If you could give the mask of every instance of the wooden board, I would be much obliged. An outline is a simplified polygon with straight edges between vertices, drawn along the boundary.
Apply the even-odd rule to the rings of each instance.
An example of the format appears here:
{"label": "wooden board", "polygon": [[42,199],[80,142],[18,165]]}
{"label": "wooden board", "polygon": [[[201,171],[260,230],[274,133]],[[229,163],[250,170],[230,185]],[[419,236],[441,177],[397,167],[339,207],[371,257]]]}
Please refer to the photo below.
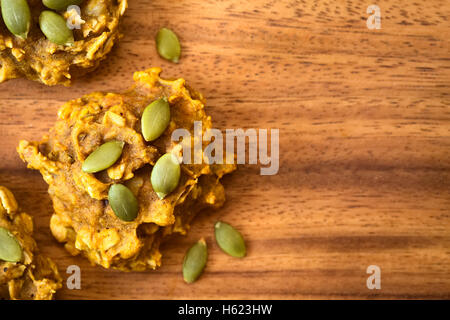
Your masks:
{"label": "wooden board", "polygon": [[[11,188],[24,210],[35,216],[37,240],[42,250],[57,262],[65,279],[67,266],[77,264],[82,269],[82,290],[60,290],[57,299],[179,299],[282,298],[450,298],[450,4],[447,0],[411,1],[375,1],[381,10],[381,30],[371,30],[366,27],[368,1],[260,0],[188,1],[132,0],[123,27],[124,39],[97,71],[68,88],[48,87],[25,80],[14,80],[0,85],[0,184]],[[38,172],[27,170],[15,151],[19,139],[37,140],[53,125],[58,106],[68,100],[96,90],[122,91],[131,85],[133,71],[161,65],[166,77],[183,77],[208,98],[208,107],[216,128],[278,128],[280,132],[280,170],[276,176],[260,176],[258,166],[246,165],[225,179],[228,200],[221,210],[206,213],[199,217],[187,237],[177,236],[163,247],[163,267],[157,271],[144,273],[122,273],[91,266],[82,258],[70,256],[50,235],[48,224],[52,209],[46,186]],[[207,238],[211,254],[204,277],[193,285],[184,285],[180,272],[184,251],[201,236]],[[219,218],[240,228],[248,243],[248,258],[234,259],[223,254],[214,242],[213,225]],[[183,47],[183,56],[178,66],[162,60],[155,51],[154,34],[164,25],[179,33]],[[366,269],[370,264],[381,267],[381,290],[368,290]]]}

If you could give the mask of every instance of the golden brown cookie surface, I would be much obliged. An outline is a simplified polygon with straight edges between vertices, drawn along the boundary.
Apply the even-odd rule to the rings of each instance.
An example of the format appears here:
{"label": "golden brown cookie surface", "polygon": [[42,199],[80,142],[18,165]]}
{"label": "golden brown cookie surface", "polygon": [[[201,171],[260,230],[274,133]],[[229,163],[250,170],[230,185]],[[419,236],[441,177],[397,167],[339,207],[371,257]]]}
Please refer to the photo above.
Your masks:
{"label": "golden brown cookie surface", "polygon": [[[16,201],[13,195],[7,188],[0,186],[0,226],[4,241],[6,232],[17,242],[21,250],[21,257],[19,261],[15,262],[3,261],[2,257],[10,256],[12,252],[6,253],[4,252],[0,253],[0,299],[41,300],[48,300],[52,299],[54,294],[61,286],[62,280],[58,272],[56,265],[49,259],[41,255],[38,251],[36,243],[32,238],[33,228],[33,224],[32,217],[25,213],[20,212]],[[7,250],[8,248],[3,242],[0,250]]]}
{"label": "golden brown cookie surface", "polygon": [[[82,21],[78,21],[80,28],[74,28],[74,34],[75,42],[73,46],[58,45],[47,40],[39,27],[39,16],[42,11],[50,9],[44,7],[41,0],[27,0],[31,11],[32,21],[29,33],[26,39],[15,36],[8,30],[0,16],[0,83],[9,79],[22,77],[41,82],[47,85],[54,85],[59,84],[70,85],[72,77],[91,71],[96,68],[111,50],[114,44],[121,36],[119,32],[119,23],[127,7],[127,0],[84,0],[80,5]],[[57,12],[67,18],[71,15],[65,11]]]}
{"label": "golden brown cookie surface", "polygon": [[[49,186],[49,193],[52,199],[55,212],[51,219],[51,230],[57,240],[64,243],[67,250],[73,254],[83,253],[92,262],[107,268],[141,271],[158,267],[161,263],[159,245],[162,239],[173,232],[185,233],[192,218],[203,208],[221,206],[225,199],[224,190],[219,180],[225,174],[235,170],[235,165],[181,164],[181,177],[177,188],[163,199],[159,198],[153,189],[150,177],[155,162],[163,155],[170,152],[179,152],[180,142],[171,141],[172,131],[182,128],[193,134],[194,121],[201,122],[204,131],[211,127],[211,118],[205,114],[203,96],[185,86],[184,79],[170,81],[159,78],[160,69],[154,68],[134,74],[135,85],[124,94],[106,93],[93,93],[67,103],[60,108],[58,121],[47,136],[40,142],[21,141],[17,151],[29,167],[40,171]],[[167,98],[170,105],[170,123],[162,135],[152,142],[145,142],[141,132],[141,117],[145,108],[152,102],[163,97]],[[134,221],[126,222],[116,216],[108,202],[108,189],[116,183],[125,184],[133,193],[139,202],[139,213]],[[97,173],[87,173],[82,170],[83,161],[102,144],[112,140],[125,141],[121,157],[109,168]]]}

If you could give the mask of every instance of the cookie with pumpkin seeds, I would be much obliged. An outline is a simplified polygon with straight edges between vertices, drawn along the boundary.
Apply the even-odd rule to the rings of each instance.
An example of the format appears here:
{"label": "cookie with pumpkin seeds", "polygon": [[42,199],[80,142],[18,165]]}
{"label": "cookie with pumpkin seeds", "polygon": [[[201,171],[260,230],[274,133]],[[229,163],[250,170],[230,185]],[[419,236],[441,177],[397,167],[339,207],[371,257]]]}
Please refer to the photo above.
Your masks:
{"label": "cookie with pumpkin seeds", "polygon": [[127,0],[0,0],[1,13],[0,20],[0,83],[10,79],[23,77],[49,85],[61,84],[67,86],[71,84],[72,80],[94,70],[107,56],[116,42],[122,37],[119,27],[127,7]]}
{"label": "cookie with pumpkin seeds", "polygon": [[58,272],[56,265],[49,259],[41,255],[32,236],[33,230],[33,221],[31,216],[20,211],[15,198],[11,191],[0,185],[0,299],[27,300],[48,300],[52,299],[55,293],[61,286],[62,280]]}
{"label": "cookie with pumpkin seeds", "polygon": [[202,124],[203,132],[212,127],[211,118],[205,113],[205,101],[202,95],[187,86],[183,79],[167,80],[160,78],[160,68],[134,73],[135,86],[122,94],[96,92],[67,103],[60,108],[57,122],[47,135],[39,142],[20,141],[18,152],[29,168],[39,170],[49,186],[49,193],[53,203],[54,213],[51,219],[51,230],[56,239],[65,244],[65,248],[74,255],[82,253],[94,264],[126,271],[142,271],[158,267],[161,263],[160,243],[172,233],[185,234],[191,221],[201,209],[221,207],[225,200],[225,191],[219,179],[236,168],[234,164],[187,164],[178,162],[182,152],[182,141],[172,141],[172,133],[177,129],[183,129],[194,137],[194,122]]}

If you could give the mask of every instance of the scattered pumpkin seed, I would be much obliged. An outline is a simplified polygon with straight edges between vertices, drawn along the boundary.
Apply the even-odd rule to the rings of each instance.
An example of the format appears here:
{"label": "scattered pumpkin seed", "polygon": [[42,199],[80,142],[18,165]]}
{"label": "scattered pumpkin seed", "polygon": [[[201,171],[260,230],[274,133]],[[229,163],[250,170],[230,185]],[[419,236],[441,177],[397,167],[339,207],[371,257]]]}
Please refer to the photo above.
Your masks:
{"label": "scattered pumpkin seed", "polygon": [[166,59],[178,64],[181,53],[181,48],[179,40],[176,34],[172,30],[165,28],[161,28],[158,33],[156,39],[157,50],[160,56]]}
{"label": "scattered pumpkin seed", "polygon": [[216,241],[221,249],[226,253],[234,257],[244,257],[246,254],[246,248],[244,240],[240,232],[238,231],[230,225],[224,222],[218,221],[215,225],[215,235]]}
{"label": "scattered pumpkin seed", "polygon": [[22,38],[22,39],[26,39],[30,28],[31,22],[31,15],[29,6],[26,0],[1,0],[0,4],[1,6],[1,11],[4,22],[9,31],[13,34]]}
{"label": "scattered pumpkin seed", "polygon": [[152,170],[151,175],[151,183],[154,190],[157,194],[160,199],[163,199],[177,187],[180,179],[181,170],[180,165],[175,155],[170,153],[166,153],[158,159]]}
{"label": "scattered pumpkin seed", "polygon": [[87,157],[83,163],[82,168],[83,171],[89,173],[95,173],[106,169],[112,166],[120,157],[122,153],[125,142],[113,140],[105,143],[100,146],[95,150]]}
{"label": "scattered pumpkin seed", "polygon": [[62,16],[55,12],[46,10],[41,13],[39,18],[39,22],[41,30],[49,41],[59,45],[63,45],[72,46],[74,43],[73,31],[68,28],[65,20]]}
{"label": "scattered pumpkin seed", "polygon": [[146,107],[142,115],[141,122],[142,133],[146,141],[152,141],[158,138],[166,129],[169,124],[170,120],[170,107],[168,102],[166,98],[162,98],[152,102]]}
{"label": "scattered pumpkin seed", "polygon": [[195,282],[202,273],[206,265],[207,261],[207,246],[205,240],[202,238],[188,250],[184,258],[183,267],[183,277],[186,283],[191,283]]}
{"label": "scattered pumpkin seed", "polygon": [[108,199],[109,203],[116,216],[121,220],[129,222],[135,220],[137,216],[139,211],[139,207],[138,202],[132,191],[125,186],[121,184],[114,184],[109,188]]}
{"label": "scattered pumpkin seed", "polygon": [[79,5],[81,4],[83,0],[42,0],[43,4],[48,8],[59,11],[65,10],[71,5]]}
{"label": "scattered pumpkin seed", "polygon": [[10,231],[4,228],[0,227],[0,260],[11,262],[19,262],[22,258],[22,248],[18,241]]}

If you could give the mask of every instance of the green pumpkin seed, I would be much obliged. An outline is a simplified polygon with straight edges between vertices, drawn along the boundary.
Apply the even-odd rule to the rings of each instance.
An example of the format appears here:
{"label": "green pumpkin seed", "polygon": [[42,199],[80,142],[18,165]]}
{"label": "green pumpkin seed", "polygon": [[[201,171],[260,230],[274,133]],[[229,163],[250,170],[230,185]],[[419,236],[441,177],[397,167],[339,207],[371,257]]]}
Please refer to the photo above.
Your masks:
{"label": "green pumpkin seed", "polygon": [[152,170],[151,175],[151,180],[152,186],[154,190],[157,194],[160,199],[163,199],[177,187],[180,179],[181,170],[180,165],[175,155],[168,153],[159,158]]}
{"label": "green pumpkin seed", "polygon": [[168,102],[166,98],[162,98],[155,101],[148,105],[145,109],[143,113],[141,121],[142,133],[146,141],[152,141],[158,138],[166,129],[169,124],[170,120],[170,107]]}
{"label": "green pumpkin seed", "polygon": [[184,280],[188,283],[192,283],[196,281],[198,277],[202,274],[207,262],[207,246],[205,240],[201,239],[189,249],[184,258],[183,267],[183,276]]}
{"label": "green pumpkin seed", "polygon": [[66,20],[60,15],[52,11],[42,11],[39,18],[39,22],[41,30],[49,41],[59,45],[63,45],[72,46],[74,42],[73,32],[67,27]]}
{"label": "green pumpkin seed", "polygon": [[17,239],[7,229],[0,227],[0,260],[11,262],[19,262],[22,258],[22,248]]}
{"label": "green pumpkin seed", "polygon": [[139,211],[139,207],[138,202],[132,191],[125,186],[121,184],[115,184],[110,187],[108,195],[108,200],[111,207],[114,212],[119,219],[129,222],[135,220],[137,216]]}
{"label": "green pumpkin seed", "polygon": [[238,231],[230,225],[226,223],[218,221],[215,225],[215,235],[216,241],[221,249],[226,253],[234,257],[244,257],[246,254],[246,248],[244,240],[240,232]]}
{"label": "green pumpkin seed", "polygon": [[31,15],[29,6],[26,0],[1,0],[0,4],[1,6],[1,11],[4,22],[6,26],[11,33],[24,39],[26,39],[30,28],[31,22]]}
{"label": "green pumpkin seed", "polygon": [[43,4],[48,8],[59,11],[66,10],[71,5],[79,5],[81,4],[83,0],[42,0]]}
{"label": "green pumpkin seed", "polygon": [[100,146],[89,155],[85,160],[82,165],[82,171],[89,173],[95,173],[106,169],[112,166],[120,157],[122,153],[125,142],[113,140],[105,143]]}
{"label": "green pumpkin seed", "polygon": [[179,40],[176,34],[172,30],[165,28],[161,28],[158,33],[156,39],[157,50],[160,56],[166,59],[175,63],[178,63],[181,53],[181,48]]}

